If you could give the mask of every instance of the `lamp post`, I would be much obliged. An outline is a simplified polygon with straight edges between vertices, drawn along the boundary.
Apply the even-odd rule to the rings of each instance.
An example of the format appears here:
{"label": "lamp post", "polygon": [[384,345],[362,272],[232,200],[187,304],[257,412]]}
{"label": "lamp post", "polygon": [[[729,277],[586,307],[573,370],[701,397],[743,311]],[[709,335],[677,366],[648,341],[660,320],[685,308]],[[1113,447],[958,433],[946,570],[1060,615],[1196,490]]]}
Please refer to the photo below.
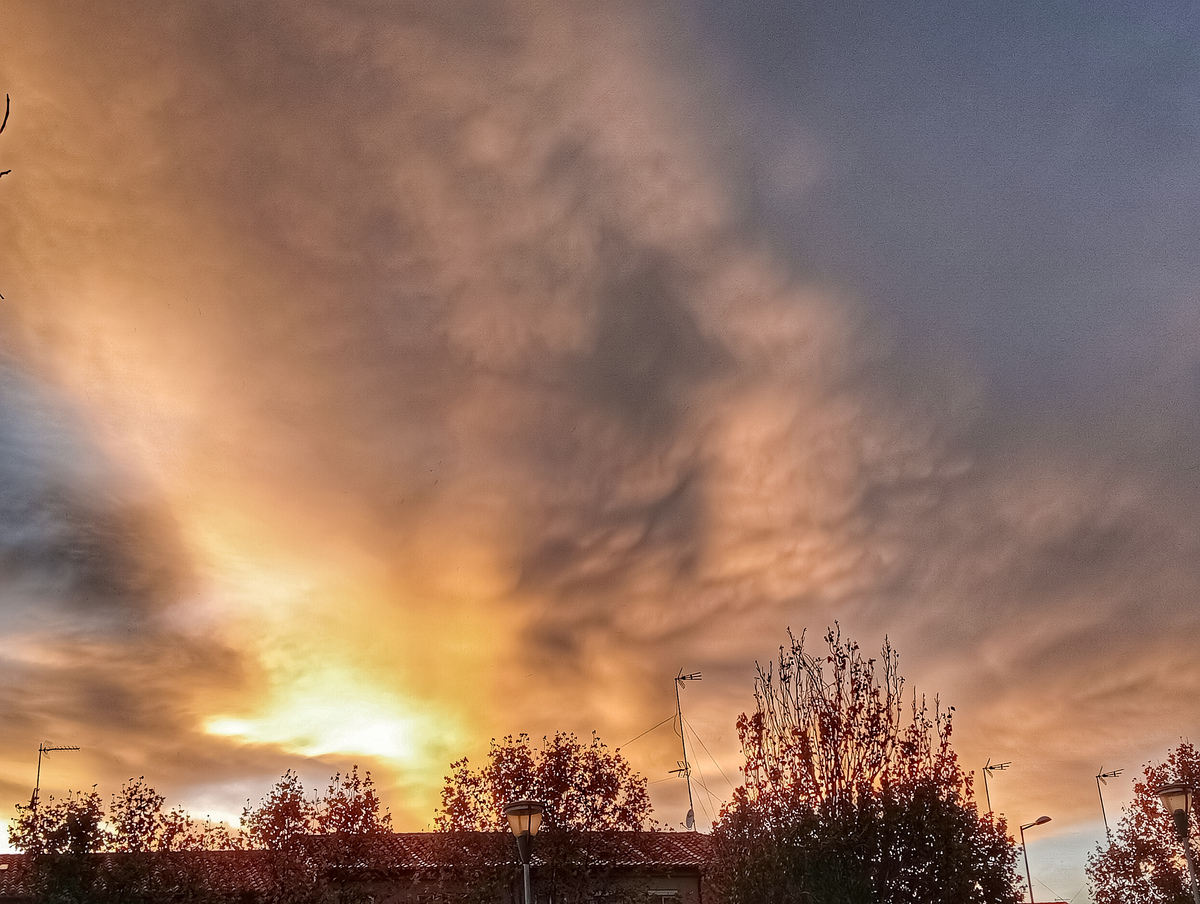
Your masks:
{"label": "lamp post", "polygon": [[540,827],[545,804],[537,801],[524,800],[512,802],[506,806],[504,811],[516,840],[520,859],[523,867],[524,895],[525,904],[533,904],[531,889],[531,875],[530,870],[533,839]]}
{"label": "lamp post", "polygon": [[1175,826],[1177,839],[1182,846],[1188,868],[1193,898],[1196,904],[1200,904],[1200,885],[1198,885],[1196,865],[1188,838],[1191,791],[1188,786],[1177,783],[1158,788],[1157,793],[1167,811],[1172,816]]}
{"label": "lamp post", "polygon": [[1051,822],[1051,818],[1047,816],[1042,816],[1033,822],[1020,826],[1021,840],[1022,849],[1027,875],[1027,881],[1029,885],[1030,900],[1030,904],[1034,904],[1034,895],[1023,830]]}

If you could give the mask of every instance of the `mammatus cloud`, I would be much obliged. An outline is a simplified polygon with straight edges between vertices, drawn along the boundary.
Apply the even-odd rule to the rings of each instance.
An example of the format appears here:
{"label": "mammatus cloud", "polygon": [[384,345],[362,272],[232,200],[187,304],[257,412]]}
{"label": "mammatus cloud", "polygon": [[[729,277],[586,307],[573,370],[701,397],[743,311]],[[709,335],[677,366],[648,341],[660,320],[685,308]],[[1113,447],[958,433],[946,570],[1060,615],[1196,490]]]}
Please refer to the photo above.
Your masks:
{"label": "mammatus cloud", "polygon": [[[1091,797],[1053,790],[1052,781],[1168,744],[1195,712],[1196,667],[1164,649],[1169,632],[1195,629],[1197,524],[1190,494],[1124,467],[1103,448],[1047,444],[1036,431],[1011,436],[967,366],[912,359],[834,288],[813,283],[789,260],[788,241],[755,223],[738,149],[744,142],[674,5],[498,3],[215,4],[148,13],[141,5],[22,4],[11,10],[2,71],[19,103],[1,201],[10,348],[4,376],[0,522],[5,608],[27,627],[7,633],[5,776],[15,800],[42,735],[96,750],[68,773],[77,783],[163,773],[162,784],[228,808],[296,762],[317,779],[352,758],[386,769],[401,825],[427,825],[447,763],[501,733],[569,728],[622,743],[670,712],[671,678],[682,664],[707,676],[688,691],[693,719],[733,777],[733,718],[748,705],[753,660],[770,656],[788,626],[818,631],[837,617],[868,648],[890,633],[915,684],[959,706],[963,757],[1024,759],[1030,778],[1003,803],[1014,816],[1052,800],[1058,818],[1090,818]],[[656,778],[675,764],[674,739],[655,735],[629,749]]]}

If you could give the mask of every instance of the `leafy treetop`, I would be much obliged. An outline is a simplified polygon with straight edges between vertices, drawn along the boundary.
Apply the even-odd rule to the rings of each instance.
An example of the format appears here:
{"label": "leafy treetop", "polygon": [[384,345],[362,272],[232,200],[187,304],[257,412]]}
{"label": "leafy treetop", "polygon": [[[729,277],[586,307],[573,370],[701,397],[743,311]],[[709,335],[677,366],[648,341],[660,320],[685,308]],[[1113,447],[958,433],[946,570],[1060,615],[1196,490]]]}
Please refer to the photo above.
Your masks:
{"label": "leafy treetop", "polygon": [[486,765],[474,770],[465,758],[451,764],[452,774],[446,777],[442,795],[442,807],[435,819],[439,831],[503,831],[508,829],[503,807],[514,800],[533,799],[545,802],[544,824],[548,829],[587,830],[638,830],[653,826],[646,779],[632,770],[618,750],[611,752],[595,734],[589,744],[582,744],[574,734],[558,732],[538,749],[531,746],[528,735],[508,736],[500,742],[492,741]]}
{"label": "leafy treetop", "polygon": [[803,634],[781,649],[777,667],[760,668],[755,684],[755,712],[738,718],[737,726],[743,750],[745,782],[722,813],[714,832],[714,861],[710,874],[726,904],[772,904],[792,901],[887,904],[934,901],[968,904],[1012,904],[1019,899],[1015,847],[1003,820],[979,815],[973,800],[971,776],[962,772],[950,743],[952,709],[930,711],[923,700],[905,704],[897,654],[886,640],[879,660],[864,658],[855,642],[844,640],[836,627],[825,634],[824,650],[814,654],[805,649]]}

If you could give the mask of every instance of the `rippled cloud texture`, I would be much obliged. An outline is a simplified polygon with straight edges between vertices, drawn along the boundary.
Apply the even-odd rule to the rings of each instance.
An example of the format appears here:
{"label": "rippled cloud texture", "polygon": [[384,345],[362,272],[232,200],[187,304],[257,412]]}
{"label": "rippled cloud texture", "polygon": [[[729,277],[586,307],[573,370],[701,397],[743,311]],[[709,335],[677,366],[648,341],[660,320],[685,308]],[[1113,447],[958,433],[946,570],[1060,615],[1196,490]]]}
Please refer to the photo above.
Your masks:
{"label": "rippled cloud texture", "polygon": [[[570,729],[621,744],[671,713],[675,671],[704,670],[705,682],[686,688],[689,718],[734,778],[733,718],[749,704],[754,659],[769,657],[791,627],[818,634],[836,618],[869,649],[891,635],[911,683],[959,708],[958,746],[972,769],[988,758],[1018,761],[993,800],[1016,819],[1095,820],[1094,772],[1157,755],[1197,723],[1200,673],[1192,647],[1200,595],[1200,530],[1194,477],[1140,467],[1120,423],[1076,439],[994,406],[963,356],[911,353],[832,280],[814,281],[789,255],[789,239],[757,223],[734,89],[707,66],[681,6],[642,3],[480,2],[107,4],[42,0],[5,6],[0,71],[15,111],[0,144],[4,314],[0,396],[0,690],[6,729],[0,744],[0,792],[26,799],[39,740],[83,746],[51,760],[47,786],[114,785],[136,773],[202,812],[232,813],[292,765],[318,780],[353,761],[376,769],[402,828],[428,825],[447,763],[499,734]],[[677,740],[661,730],[627,748],[636,765],[656,780],[675,764]],[[654,785],[665,823],[681,820],[679,783]],[[1184,329],[1172,354],[1194,368],[1195,346]]]}

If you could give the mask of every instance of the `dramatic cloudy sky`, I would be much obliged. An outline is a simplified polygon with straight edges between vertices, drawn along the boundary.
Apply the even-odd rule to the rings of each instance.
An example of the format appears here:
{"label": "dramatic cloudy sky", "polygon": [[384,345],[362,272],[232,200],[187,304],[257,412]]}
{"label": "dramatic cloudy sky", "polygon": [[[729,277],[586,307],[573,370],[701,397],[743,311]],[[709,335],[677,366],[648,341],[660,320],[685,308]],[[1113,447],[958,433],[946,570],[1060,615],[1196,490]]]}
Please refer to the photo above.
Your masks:
{"label": "dramatic cloudy sky", "polygon": [[[47,792],[139,776],[196,812],[229,815],[292,766],[314,785],[352,761],[373,768],[402,829],[428,826],[449,761],[482,755],[491,736],[567,729],[622,745],[672,713],[677,670],[704,672],[684,693],[686,714],[703,743],[700,823],[708,823],[736,774],[735,716],[750,705],[753,668],[795,629],[818,634],[835,619],[868,649],[891,637],[911,686],[958,707],[957,747],[969,767],[1012,761],[993,781],[993,803],[1015,823],[1052,815],[1030,852],[1041,893],[1082,900],[1082,857],[1102,833],[1094,774],[1125,767],[1105,803],[1115,812],[1139,766],[1195,731],[1200,714],[1200,303],[1200,20],[1165,3],[818,3],[811,0],[354,0],[173,3],[12,0],[0,12],[0,87],[14,102],[0,150],[0,416],[0,798],[27,801],[40,741],[82,746],[43,764]],[[678,825],[687,804],[674,769],[679,740],[664,726],[624,748],[650,780],[662,822]]]}

